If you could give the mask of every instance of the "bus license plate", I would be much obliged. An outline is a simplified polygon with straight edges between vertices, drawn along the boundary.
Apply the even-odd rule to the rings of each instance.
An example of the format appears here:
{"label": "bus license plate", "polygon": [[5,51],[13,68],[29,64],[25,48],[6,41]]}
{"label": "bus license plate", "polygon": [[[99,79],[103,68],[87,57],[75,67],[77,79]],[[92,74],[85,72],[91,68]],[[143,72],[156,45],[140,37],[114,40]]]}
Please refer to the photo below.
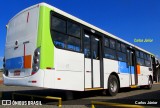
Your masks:
{"label": "bus license plate", "polygon": [[14,76],[19,76],[20,75],[20,71],[14,71]]}

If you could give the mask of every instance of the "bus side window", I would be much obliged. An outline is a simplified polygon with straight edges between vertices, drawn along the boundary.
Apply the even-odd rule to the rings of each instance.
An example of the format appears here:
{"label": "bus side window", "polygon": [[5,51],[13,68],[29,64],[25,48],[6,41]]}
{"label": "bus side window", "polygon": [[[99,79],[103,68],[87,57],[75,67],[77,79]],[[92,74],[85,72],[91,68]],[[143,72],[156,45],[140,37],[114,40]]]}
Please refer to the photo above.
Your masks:
{"label": "bus side window", "polygon": [[80,39],[73,37],[69,36],[67,44],[67,48],[74,51],[80,51]]}
{"label": "bus side window", "polygon": [[119,61],[127,62],[126,61],[126,54],[121,52],[117,52],[117,56]]}
{"label": "bus side window", "polygon": [[91,53],[90,48],[91,50],[90,43],[90,36],[86,34],[85,33],[84,40],[84,44],[85,48],[84,46],[84,52],[85,58],[91,58]]}
{"label": "bus side window", "polygon": [[67,24],[67,34],[77,37],[81,38],[80,37],[80,33],[81,34],[80,30],[81,30],[79,25],[73,23],[68,21]]}
{"label": "bus side window", "polygon": [[139,51],[136,51],[136,56],[139,57]]}
{"label": "bus side window", "polygon": [[109,47],[109,39],[107,38],[105,38],[104,46],[107,47]]}
{"label": "bus side window", "polygon": [[111,39],[110,40],[110,48],[115,49],[115,40]]}
{"label": "bus side window", "polygon": [[64,33],[66,33],[66,21],[62,19],[58,18],[54,16],[52,16],[52,19],[51,28],[57,31]]}
{"label": "bus side window", "polygon": [[99,55],[99,39],[98,38],[94,38],[93,41],[92,46],[93,44],[93,59],[99,59],[100,58]]}
{"label": "bus side window", "polygon": [[105,58],[112,59],[116,59],[116,51],[109,48],[106,48],[105,46],[104,51],[105,55],[104,53]]}
{"label": "bus side window", "polygon": [[56,47],[61,48],[65,48],[66,47],[66,43],[68,39],[69,38],[65,35],[64,34],[52,31],[51,32],[52,36],[52,40],[54,43]]}

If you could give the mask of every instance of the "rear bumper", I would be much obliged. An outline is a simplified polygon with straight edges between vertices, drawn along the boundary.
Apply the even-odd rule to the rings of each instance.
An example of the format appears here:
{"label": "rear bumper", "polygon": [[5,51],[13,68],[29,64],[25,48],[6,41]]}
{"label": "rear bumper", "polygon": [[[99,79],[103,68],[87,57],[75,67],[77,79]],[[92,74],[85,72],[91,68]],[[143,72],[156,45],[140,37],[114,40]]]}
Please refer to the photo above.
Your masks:
{"label": "rear bumper", "polygon": [[33,74],[35,75],[24,77],[19,78],[17,77],[18,78],[14,77],[8,77],[3,74],[3,77],[4,85],[8,85],[23,86],[31,86],[44,87],[43,83],[44,81],[43,82],[44,78],[44,70],[39,69],[41,70],[37,71],[37,73]]}

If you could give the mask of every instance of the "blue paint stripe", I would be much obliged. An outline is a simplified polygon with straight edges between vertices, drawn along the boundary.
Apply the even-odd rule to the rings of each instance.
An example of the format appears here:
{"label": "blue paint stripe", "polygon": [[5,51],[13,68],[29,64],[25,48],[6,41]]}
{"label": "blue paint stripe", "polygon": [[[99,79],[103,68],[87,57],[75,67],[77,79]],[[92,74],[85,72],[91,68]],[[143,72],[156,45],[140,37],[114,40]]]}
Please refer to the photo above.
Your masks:
{"label": "blue paint stripe", "polygon": [[21,57],[17,57],[15,58],[7,59],[5,65],[6,63],[6,69],[9,69],[7,70],[12,69],[22,69],[24,66],[24,60],[23,59],[25,58]]}
{"label": "blue paint stripe", "polygon": [[134,74],[134,66],[131,66],[131,74]]}
{"label": "blue paint stripe", "polygon": [[[128,63],[124,62],[119,61],[118,63],[119,73],[126,73],[130,74],[130,69],[128,67],[127,69],[127,64]],[[131,68],[131,74],[134,74],[134,66],[128,66]]]}
{"label": "blue paint stripe", "polygon": [[121,61],[118,62],[119,66],[118,64],[119,70],[119,72],[122,73],[129,73],[129,68],[127,68],[127,66],[126,62],[119,62]]}

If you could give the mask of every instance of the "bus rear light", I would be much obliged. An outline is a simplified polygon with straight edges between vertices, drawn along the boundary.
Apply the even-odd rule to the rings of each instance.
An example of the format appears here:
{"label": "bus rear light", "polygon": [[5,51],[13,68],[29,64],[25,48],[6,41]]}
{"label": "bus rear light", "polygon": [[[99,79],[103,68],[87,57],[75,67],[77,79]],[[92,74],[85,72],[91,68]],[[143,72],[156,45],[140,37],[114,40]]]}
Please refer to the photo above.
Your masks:
{"label": "bus rear light", "polygon": [[34,62],[36,65],[39,61],[39,59],[35,58],[34,61]]}
{"label": "bus rear light", "polygon": [[36,57],[40,55],[40,52],[39,51],[35,51],[34,54]]}
{"label": "bus rear light", "polygon": [[3,59],[3,68],[5,68],[5,56]]}
{"label": "bus rear light", "polygon": [[37,83],[37,81],[36,80],[32,80],[32,83]]}
{"label": "bus rear light", "polygon": [[55,70],[55,68],[47,67],[46,68],[46,69],[50,69]]}
{"label": "bus rear light", "polygon": [[30,83],[37,83],[37,81],[35,80],[31,80],[33,81],[27,81]]}
{"label": "bus rear light", "polygon": [[47,67],[46,69],[53,69],[51,67]]}
{"label": "bus rear light", "polygon": [[37,72],[32,72],[31,75],[33,75]]}
{"label": "bus rear light", "polygon": [[35,74],[39,69],[40,65],[40,48],[36,48],[38,49],[35,49],[33,58],[32,71],[31,75]]}

